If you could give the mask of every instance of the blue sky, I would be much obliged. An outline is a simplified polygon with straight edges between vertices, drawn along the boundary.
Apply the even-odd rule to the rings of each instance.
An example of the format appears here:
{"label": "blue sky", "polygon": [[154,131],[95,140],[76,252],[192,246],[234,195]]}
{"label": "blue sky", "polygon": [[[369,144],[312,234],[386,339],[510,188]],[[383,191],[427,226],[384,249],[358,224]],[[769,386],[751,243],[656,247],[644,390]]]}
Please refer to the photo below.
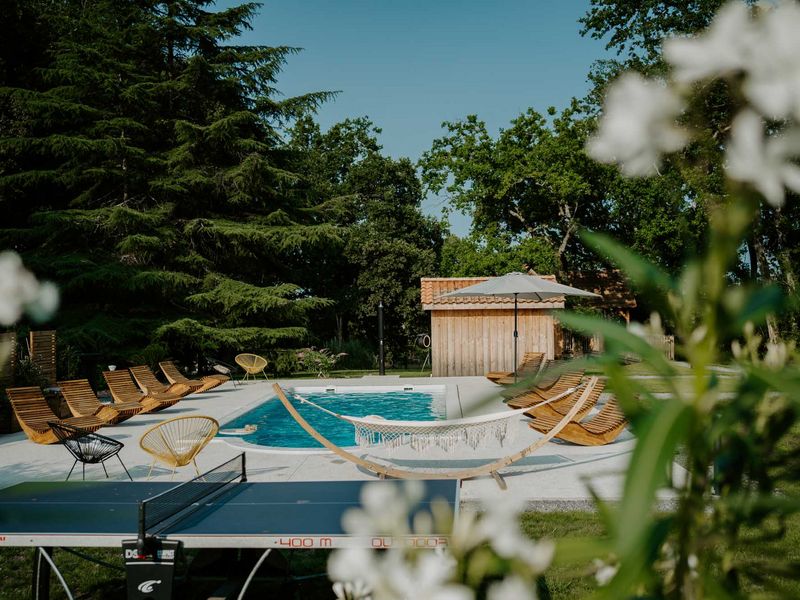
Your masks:
{"label": "blue sky", "polygon": [[[305,51],[289,60],[276,86],[287,96],[322,90],[341,90],[339,96],[319,109],[318,120],[323,129],[348,117],[368,116],[383,132],[380,139],[386,153],[394,157],[406,156],[416,161],[443,132],[440,124],[477,113],[493,134],[530,106],[543,113],[548,106],[565,107],[572,96],[582,97],[589,89],[586,77],[592,62],[605,54],[603,42],[580,36],[578,20],[588,9],[590,0],[265,0],[252,30],[242,35],[242,43],[300,46]],[[450,217],[453,232],[462,235],[468,231],[469,219],[453,213]],[[429,214],[438,214],[446,198],[427,198],[423,207]],[[222,8],[239,2],[225,0],[217,4]]]}

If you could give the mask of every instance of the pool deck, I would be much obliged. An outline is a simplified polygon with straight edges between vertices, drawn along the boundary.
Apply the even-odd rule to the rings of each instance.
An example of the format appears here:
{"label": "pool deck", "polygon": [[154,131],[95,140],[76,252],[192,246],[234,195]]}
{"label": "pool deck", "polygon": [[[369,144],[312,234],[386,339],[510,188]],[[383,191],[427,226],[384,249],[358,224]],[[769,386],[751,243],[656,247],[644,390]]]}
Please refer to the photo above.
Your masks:
{"label": "pool deck", "polygon": [[[621,498],[623,477],[636,440],[626,431],[615,443],[599,447],[581,447],[559,442],[549,442],[533,454],[502,470],[510,493],[523,495],[529,510],[589,510],[593,505],[588,485],[601,498],[614,502]],[[325,450],[269,450],[249,445],[241,439],[217,437],[196,459],[202,472],[246,450],[249,479],[253,481],[304,481],[373,479],[374,475]],[[159,413],[137,416],[119,425],[102,428],[99,432],[126,444],[120,455],[135,480],[146,480],[151,461],[149,455],[139,448],[138,440],[147,428],[171,417],[187,415],[208,415],[224,423],[272,396],[272,382],[261,381],[234,386],[229,382],[212,391],[187,397],[176,405]],[[448,418],[505,411],[498,395],[501,388],[482,377],[412,378],[387,376],[354,379],[278,380],[282,386],[375,386],[446,385]],[[24,481],[63,480],[74,460],[61,445],[41,445],[32,443],[21,433],[0,435],[0,489]],[[533,443],[540,435],[527,427],[525,416],[516,419],[516,440],[503,448],[459,449],[455,455],[436,449],[421,453],[405,450],[388,455],[372,450],[355,449],[354,454],[388,458],[405,467],[435,467],[445,464],[461,467],[476,465],[510,454]],[[480,499],[499,493],[499,487],[489,476],[464,481],[461,494],[462,506],[477,506]],[[107,465],[111,479],[127,479],[118,462],[112,458]],[[86,479],[104,479],[103,469],[98,465],[86,465]],[[176,483],[194,476],[194,469],[190,466],[179,469],[173,478]],[[171,471],[157,466],[153,472],[153,479],[170,481]],[[682,481],[686,472],[677,464],[672,466],[674,480]],[[71,478],[81,477],[79,464]],[[665,492],[661,499],[668,503],[671,497]]]}

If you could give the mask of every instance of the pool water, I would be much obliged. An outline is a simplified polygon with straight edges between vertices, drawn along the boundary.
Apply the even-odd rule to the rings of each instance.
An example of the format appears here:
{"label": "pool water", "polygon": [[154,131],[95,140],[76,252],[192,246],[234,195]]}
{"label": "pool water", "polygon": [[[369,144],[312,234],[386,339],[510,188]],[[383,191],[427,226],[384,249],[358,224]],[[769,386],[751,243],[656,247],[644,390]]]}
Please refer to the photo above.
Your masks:
{"label": "pool water", "polygon": [[[347,388],[329,391],[324,388],[298,388],[294,391],[305,398],[336,413],[359,417],[378,415],[391,420],[439,420],[445,418],[445,386],[424,386],[411,389],[363,389]],[[221,431],[243,429],[248,425],[257,425],[257,431],[241,436],[244,441],[259,445],[292,448],[317,448],[322,446],[300,427],[276,397],[271,397],[263,403],[221,426]],[[287,395],[297,410],[310,424],[331,441],[340,446],[355,446],[354,427],[346,422],[309,405],[302,403],[291,395],[292,390],[288,390]]]}

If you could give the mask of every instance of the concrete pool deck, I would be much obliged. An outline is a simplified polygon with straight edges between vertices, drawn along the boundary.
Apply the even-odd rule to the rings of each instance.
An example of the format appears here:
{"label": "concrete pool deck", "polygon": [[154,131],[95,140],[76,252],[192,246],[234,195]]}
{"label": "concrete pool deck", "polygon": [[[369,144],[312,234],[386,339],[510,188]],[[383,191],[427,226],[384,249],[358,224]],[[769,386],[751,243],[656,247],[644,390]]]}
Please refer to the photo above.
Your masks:
{"label": "concrete pool deck", "polygon": [[[593,506],[589,485],[600,498],[610,501],[621,500],[623,479],[635,442],[633,436],[625,431],[615,443],[598,447],[581,447],[559,442],[549,442],[530,456],[501,471],[508,485],[508,493],[524,496],[528,510],[586,510]],[[208,470],[245,450],[247,454],[248,478],[253,481],[304,481],[374,479],[374,475],[323,449],[309,450],[266,449],[249,445],[234,438],[219,436],[196,459],[201,471]],[[261,380],[236,386],[229,382],[212,391],[187,397],[176,405],[159,413],[138,416],[118,425],[103,428],[98,432],[125,443],[120,455],[135,481],[146,479],[151,462],[150,456],[139,448],[138,441],[144,431],[155,424],[175,416],[208,415],[223,423],[273,396],[272,381]],[[278,380],[283,387],[384,386],[443,385],[447,387],[448,418],[502,411],[505,407],[497,394],[502,388],[482,377],[412,378],[387,376],[354,379]],[[63,481],[73,462],[71,455],[60,445],[41,445],[30,442],[23,432],[0,435],[0,489],[24,481]],[[540,435],[526,426],[526,417],[517,417],[515,441],[505,446],[479,449],[463,448],[449,454],[437,449],[419,453],[408,450],[392,452],[354,449],[358,456],[385,457],[404,467],[438,467],[446,463],[452,467],[475,466],[512,453],[531,444]],[[500,491],[494,480],[489,476],[464,481],[461,494],[462,505],[469,506]],[[112,459],[106,463],[111,479],[127,479],[117,460]],[[105,479],[101,465],[86,465],[87,480]],[[194,477],[194,469],[190,466],[177,470],[174,479],[175,483]],[[155,480],[170,480],[171,470],[157,466],[152,473]],[[673,468],[674,480],[682,482],[685,472],[677,463]],[[71,478],[81,478],[79,464]],[[669,494],[664,494],[663,500],[669,502]]]}

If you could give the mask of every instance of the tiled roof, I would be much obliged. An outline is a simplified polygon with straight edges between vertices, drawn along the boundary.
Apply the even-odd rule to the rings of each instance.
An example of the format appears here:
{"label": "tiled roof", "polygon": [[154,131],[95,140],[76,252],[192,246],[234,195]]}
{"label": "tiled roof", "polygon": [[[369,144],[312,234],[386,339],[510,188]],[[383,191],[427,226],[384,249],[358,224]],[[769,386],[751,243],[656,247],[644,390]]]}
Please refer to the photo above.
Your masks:
{"label": "tiled roof", "polygon": [[[483,309],[490,310],[513,309],[514,305],[513,297],[483,296],[457,297],[442,297],[443,294],[486,281],[490,277],[461,277],[443,278],[421,278],[421,299],[423,310],[462,310]],[[541,310],[557,308],[564,308],[564,298],[554,298],[544,302],[520,298],[517,305],[521,309],[537,309]],[[555,275],[538,275],[539,277],[552,281],[556,281]]]}

